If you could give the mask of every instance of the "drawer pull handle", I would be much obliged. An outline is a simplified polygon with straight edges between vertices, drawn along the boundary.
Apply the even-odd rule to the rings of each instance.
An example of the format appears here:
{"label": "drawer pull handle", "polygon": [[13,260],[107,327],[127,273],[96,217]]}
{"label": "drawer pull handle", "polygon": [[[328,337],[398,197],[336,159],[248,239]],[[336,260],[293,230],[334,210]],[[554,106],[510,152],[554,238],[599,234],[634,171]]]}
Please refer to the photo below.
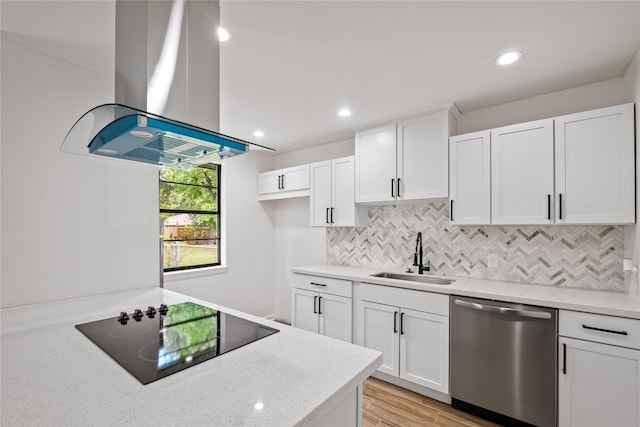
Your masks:
{"label": "drawer pull handle", "polygon": [[319,283],[312,282],[309,283],[312,285],[325,287],[328,285]]}
{"label": "drawer pull handle", "polygon": [[622,335],[627,336],[628,334],[625,330],[619,331],[600,328],[589,326],[584,324],[581,326],[585,329],[598,331]]}

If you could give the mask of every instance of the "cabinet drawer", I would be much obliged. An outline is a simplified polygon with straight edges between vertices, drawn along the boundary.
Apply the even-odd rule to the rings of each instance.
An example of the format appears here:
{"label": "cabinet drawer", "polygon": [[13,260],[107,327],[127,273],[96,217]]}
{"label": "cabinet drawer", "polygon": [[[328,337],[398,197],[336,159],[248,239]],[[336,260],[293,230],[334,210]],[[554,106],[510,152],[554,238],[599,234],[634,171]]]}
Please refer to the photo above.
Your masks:
{"label": "cabinet drawer", "polygon": [[568,337],[609,344],[636,349],[640,349],[640,320],[580,312],[561,310],[559,317],[559,335]]}
{"label": "cabinet drawer", "polygon": [[294,287],[296,288],[309,290],[331,294],[351,298],[352,296],[352,282],[347,280],[299,274],[294,274]]}
{"label": "cabinet drawer", "polygon": [[372,284],[360,283],[360,290],[359,299],[376,303],[407,308],[418,311],[430,313],[449,317],[449,296],[447,295],[386,286]]}

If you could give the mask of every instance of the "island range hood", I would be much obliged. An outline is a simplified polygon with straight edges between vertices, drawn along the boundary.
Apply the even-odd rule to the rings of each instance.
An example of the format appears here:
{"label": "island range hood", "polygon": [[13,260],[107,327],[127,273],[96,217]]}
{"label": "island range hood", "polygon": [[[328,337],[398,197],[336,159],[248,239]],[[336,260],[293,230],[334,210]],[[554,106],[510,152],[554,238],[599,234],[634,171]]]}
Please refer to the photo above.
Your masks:
{"label": "island range hood", "polygon": [[86,112],[72,127],[61,146],[61,152],[99,156],[159,165],[170,168],[187,169],[246,153],[250,146],[273,151],[269,148],[210,130],[219,128],[219,42],[215,36],[219,21],[219,5],[217,1],[185,0],[136,1],[116,0],[115,103],[100,105]]}
{"label": "island range hood", "polygon": [[69,153],[95,155],[160,165],[171,168],[184,169],[196,167],[247,152],[250,146],[268,149],[262,146],[178,121],[119,104],[106,104],[94,108],[83,115],[76,123],[66,137],[61,150]]}

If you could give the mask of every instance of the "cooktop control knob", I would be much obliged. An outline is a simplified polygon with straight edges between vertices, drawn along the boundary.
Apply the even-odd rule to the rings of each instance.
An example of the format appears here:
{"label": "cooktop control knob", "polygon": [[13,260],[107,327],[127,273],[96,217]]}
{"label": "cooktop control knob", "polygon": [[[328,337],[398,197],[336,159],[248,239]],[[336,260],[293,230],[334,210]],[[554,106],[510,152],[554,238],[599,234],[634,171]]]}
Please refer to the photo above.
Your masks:
{"label": "cooktop control knob", "polygon": [[141,309],[135,309],[134,313],[131,316],[133,319],[139,322],[142,318],[143,317],[143,313]]}
{"label": "cooktop control knob", "polygon": [[153,306],[149,306],[146,312],[144,313],[150,318],[154,318],[155,314],[156,314],[156,310]]}
{"label": "cooktop control knob", "polygon": [[158,309],[158,312],[162,315],[166,315],[168,312],[168,306],[165,304],[161,304]]}
{"label": "cooktop control knob", "polygon": [[129,316],[128,316],[127,312],[121,312],[118,318],[117,319],[122,325],[126,325],[128,320],[129,320]]}

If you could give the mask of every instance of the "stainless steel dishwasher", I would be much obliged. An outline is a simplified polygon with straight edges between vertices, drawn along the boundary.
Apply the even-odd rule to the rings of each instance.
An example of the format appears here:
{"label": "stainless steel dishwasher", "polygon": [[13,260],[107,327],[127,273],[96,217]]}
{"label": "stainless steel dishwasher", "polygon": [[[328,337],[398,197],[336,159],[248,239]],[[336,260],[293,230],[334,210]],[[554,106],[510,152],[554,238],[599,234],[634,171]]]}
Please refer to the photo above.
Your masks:
{"label": "stainless steel dishwasher", "polygon": [[555,426],[557,417],[557,310],[546,308],[474,298],[451,296],[450,303],[450,370],[452,406],[507,425],[533,425],[542,427]]}

